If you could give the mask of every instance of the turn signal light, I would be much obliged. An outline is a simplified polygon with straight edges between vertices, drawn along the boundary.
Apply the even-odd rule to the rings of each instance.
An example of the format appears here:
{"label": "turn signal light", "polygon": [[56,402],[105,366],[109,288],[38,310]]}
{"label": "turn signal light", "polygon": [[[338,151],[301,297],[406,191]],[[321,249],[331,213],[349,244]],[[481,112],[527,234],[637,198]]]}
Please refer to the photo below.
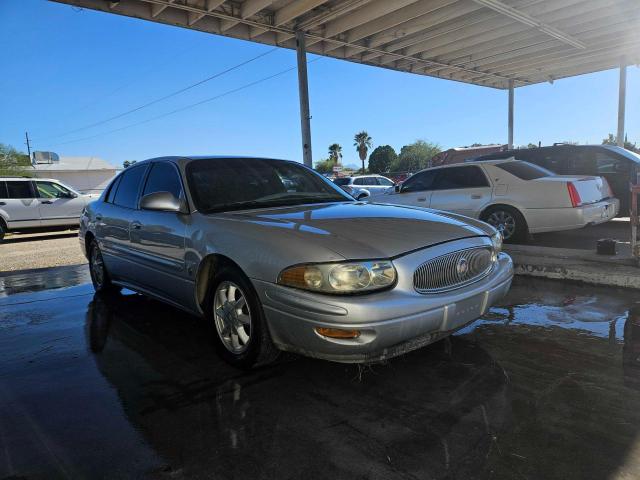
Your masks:
{"label": "turn signal light", "polygon": [[359,330],[348,330],[332,328],[326,328],[318,327],[314,330],[320,335],[331,338],[346,339],[350,339],[357,338],[361,335]]}

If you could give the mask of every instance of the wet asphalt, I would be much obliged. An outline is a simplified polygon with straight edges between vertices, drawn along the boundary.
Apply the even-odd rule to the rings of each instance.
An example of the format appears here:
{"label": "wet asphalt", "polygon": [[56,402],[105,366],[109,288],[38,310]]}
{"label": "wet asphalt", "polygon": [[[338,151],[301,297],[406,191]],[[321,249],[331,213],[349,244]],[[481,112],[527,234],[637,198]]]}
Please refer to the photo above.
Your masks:
{"label": "wet asphalt", "polygon": [[273,366],[245,374],[222,363],[211,349],[210,331],[202,321],[160,303],[132,293],[109,297],[94,296],[84,265],[0,276],[0,479],[119,478],[166,479],[587,479],[640,479],[640,310],[636,293],[548,281],[516,279],[509,295],[483,318],[455,336],[383,364],[364,368],[290,356]]}

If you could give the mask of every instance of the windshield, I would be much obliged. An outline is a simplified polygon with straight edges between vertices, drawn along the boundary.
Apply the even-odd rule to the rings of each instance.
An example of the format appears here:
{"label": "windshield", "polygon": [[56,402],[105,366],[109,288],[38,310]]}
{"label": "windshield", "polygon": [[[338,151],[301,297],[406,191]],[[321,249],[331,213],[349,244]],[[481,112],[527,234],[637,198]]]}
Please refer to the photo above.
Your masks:
{"label": "windshield", "polygon": [[349,185],[351,179],[349,178],[351,177],[344,177],[342,178],[337,178],[333,181],[335,185],[342,186]]}
{"label": "windshield", "polygon": [[523,180],[531,180],[551,176],[555,175],[552,172],[542,167],[523,161],[510,161],[512,162],[498,163],[495,166]]}
{"label": "windshield", "polygon": [[354,200],[326,179],[301,165],[286,161],[261,159],[243,159],[212,159],[194,160],[187,165],[186,170],[190,190],[197,209],[205,213],[268,207],[318,203],[352,201]]}

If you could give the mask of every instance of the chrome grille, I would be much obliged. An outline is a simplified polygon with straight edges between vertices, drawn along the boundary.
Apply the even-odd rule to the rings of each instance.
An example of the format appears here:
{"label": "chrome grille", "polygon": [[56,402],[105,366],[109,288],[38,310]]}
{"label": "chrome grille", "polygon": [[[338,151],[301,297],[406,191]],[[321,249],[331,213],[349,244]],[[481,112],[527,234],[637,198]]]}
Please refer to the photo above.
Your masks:
{"label": "chrome grille", "polygon": [[414,288],[421,293],[434,293],[457,288],[474,282],[485,276],[491,270],[493,253],[491,247],[480,247],[469,249],[461,250],[434,258],[420,265],[414,273]]}

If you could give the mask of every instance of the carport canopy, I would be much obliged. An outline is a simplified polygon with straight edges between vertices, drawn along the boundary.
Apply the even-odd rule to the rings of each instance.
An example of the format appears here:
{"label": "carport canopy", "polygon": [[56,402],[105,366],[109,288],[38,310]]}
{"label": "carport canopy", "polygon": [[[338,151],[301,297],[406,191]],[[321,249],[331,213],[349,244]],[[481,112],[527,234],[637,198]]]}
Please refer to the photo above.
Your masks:
{"label": "carport canopy", "polygon": [[[640,64],[640,1],[636,0],[120,0],[54,0],[59,2],[241,39],[298,50],[302,130],[305,162],[310,163],[309,117],[306,78],[306,52],[384,68],[509,90],[509,144],[513,136],[513,88],[618,67],[623,71],[627,64]],[[623,123],[624,117],[624,88],[621,80],[620,97]]]}

